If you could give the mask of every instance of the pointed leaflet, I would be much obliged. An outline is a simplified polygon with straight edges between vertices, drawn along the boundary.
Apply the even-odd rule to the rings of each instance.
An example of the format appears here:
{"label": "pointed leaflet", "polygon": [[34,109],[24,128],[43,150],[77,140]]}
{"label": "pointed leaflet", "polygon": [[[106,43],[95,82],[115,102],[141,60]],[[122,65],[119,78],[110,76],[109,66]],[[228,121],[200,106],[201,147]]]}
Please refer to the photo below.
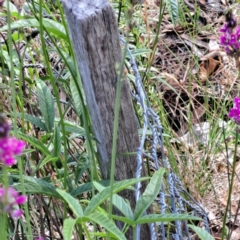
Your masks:
{"label": "pointed leaflet", "polygon": [[[24,115],[24,120],[25,120],[33,124],[41,129],[41,130],[46,131],[47,131],[47,128],[44,122],[38,117],[33,115],[25,114]],[[22,115],[21,113],[20,113],[16,113],[17,117],[20,117],[21,119]]]}
{"label": "pointed leaflet", "polygon": [[143,214],[146,210],[152,203],[157,196],[159,192],[160,191],[162,178],[165,170],[162,168],[159,169],[159,170],[155,172],[153,176],[151,178],[149,183],[146,188],[144,192],[138,201],[137,201],[134,213],[134,219],[136,220],[143,215]]}
{"label": "pointed leaflet", "polygon": [[167,7],[168,12],[170,15],[172,21],[174,25],[176,25],[178,20],[179,15],[178,10],[178,0],[165,0]]}
{"label": "pointed leaflet", "polygon": [[46,163],[51,162],[56,162],[58,159],[58,157],[54,157],[50,155],[47,156],[47,157],[38,164],[37,169],[41,169]]}
{"label": "pointed leaflet", "polygon": [[[82,184],[76,188],[72,191],[71,192],[70,194],[73,196],[77,196],[85,192],[91,191],[92,189],[92,182],[90,182]],[[106,187],[109,186],[110,182],[110,180],[103,180],[98,182],[100,183],[100,184]]]}
{"label": "pointed leaflet", "polygon": [[146,215],[139,218],[135,221],[135,224],[142,224],[156,222],[170,222],[178,220],[201,220],[200,218],[193,216],[185,214],[149,214],[151,215]]}
{"label": "pointed leaflet", "polygon": [[[46,29],[51,33],[55,34],[60,37],[64,39],[66,39],[66,33],[63,25],[55,21],[50,19],[44,18],[43,20],[43,24]],[[37,19],[33,18],[28,18],[30,19],[24,19],[17,21],[14,22],[10,24],[10,27],[13,31],[13,29],[31,27],[35,27],[39,28],[39,22]],[[0,32],[9,30],[8,29],[8,25],[6,24],[4,27],[0,28]]]}
{"label": "pointed leaflet", "polygon": [[[24,182],[24,186],[25,188],[27,193],[32,194],[36,193],[37,194],[42,194],[54,197],[59,198],[60,196],[53,185],[46,181],[45,180],[23,175],[22,177],[25,183]],[[22,187],[20,183],[18,184],[14,184],[14,186],[17,190],[21,192],[22,191]],[[11,175],[11,178],[21,179],[19,175]]]}
{"label": "pointed leaflet", "polygon": [[[113,205],[125,216],[132,220],[133,220],[133,213],[131,209],[130,204],[126,202],[126,200],[122,198],[122,197],[116,194],[114,194],[112,200]],[[97,182],[93,182],[94,185],[96,189],[100,192],[104,190],[106,188]]]}
{"label": "pointed leaflet", "polygon": [[117,237],[117,239],[122,240],[126,240],[126,238],[122,231],[119,230],[116,226],[113,221],[108,218],[107,215],[99,212],[95,212],[83,217],[80,221],[84,220],[85,221],[91,221],[96,223],[103,227],[108,231],[113,234],[113,235]]}
{"label": "pointed leaflet", "polygon": [[83,216],[83,212],[82,207],[78,201],[78,200],[73,197],[68,193],[59,189],[55,190],[59,193],[68,204],[71,209],[77,217],[81,217]]}
{"label": "pointed leaflet", "polygon": [[[106,188],[101,192],[95,195],[91,200],[84,212],[84,215],[88,215],[90,213],[109,197],[111,192],[110,187],[110,186]],[[132,185],[140,181],[144,181],[150,179],[147,177],[142,177],[144,178],[134,179],[130,179],[124,180],[120,182],[114,183],[113,192],[112,192],[113,194],[123,190]]]}
{"label": "pointed leaflet", "polygon": [[54,100],[49,88],[47,86],[44,82],[40,80],[36,80],[37,86],[37,91],[39,106],[45,122],[46,127],[47,125],[48,131],[52,130],[54,123],[55,111],[54,104]]}
{"label": "pointed leaflet", "polygon": [[18,132],[18,136],[22,139],[29,143],[34,147],[41,151],[43,154],[47,155],[51,155],[51,153],[48,149],[42,142],[35,138],[27,135],[21,132]]}
{"label": "pointed leaflet", "polygon": [[196,231],[195,232],[201,240],[214,240],[214,237],[210,235],[207,231],[199,227],[192,225],[188,225],[188,228],[189,226],[192,230]]}
{"label": "pointed leaflet", "polygon": [[77,220],[78,219],[74,219],[70,218],[71,219],[65,219],[63,225],[63,234],[64,240],[71,240],[72,238],[72,236],[75,224]]}

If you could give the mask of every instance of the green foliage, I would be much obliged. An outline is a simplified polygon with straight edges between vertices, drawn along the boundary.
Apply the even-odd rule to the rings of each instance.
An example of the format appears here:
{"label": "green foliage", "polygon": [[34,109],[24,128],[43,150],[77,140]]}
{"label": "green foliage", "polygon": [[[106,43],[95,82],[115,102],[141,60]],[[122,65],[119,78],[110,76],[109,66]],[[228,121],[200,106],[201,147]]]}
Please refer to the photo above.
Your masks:
{"label": "green foliage", "polygon": [[61,195],[68,204],[69,206],[76,216],[78,218],[83,216],[83,211],[81,206],[78,201],[79,200],[77,200],[69,194],[59,189],[55,190]]}
{"label": "green foliage", "polygon": [[63,228],[63,232],[64,240],[71,240],[72,238],[72,236],[75,224],[76,224],[77,219],[67,218],[69,219],[65,219],[64,221]]}
{"label": "green foliage", "polygon": [[214,237],[211,235],[205,230],[199,227],[192,225],[188,225],[188,227],[189,227],[194,230],[194,231],[198,236],[201,240],[214,240]]}
{"label": "green foliage", "polygon": [[[49,32],[54,34],[61,38],[66,39],[66,33],[64,28],[61,23],[59,23],[50,19],[44,18],[43,23],[44,28],[49,31]],[[10,26],[12,30],[15,29],[26,27],[34,27],[38,28],[40,27],[39,22],[37,19],[24,19],[11,23],[11,25]],[[6,24],[4,27],[0,28],[0,32],[2,32],[8,30],[8,26]]]}
{"label": "green foliage", "polygon": [[165,171],[163,168],[160,168],[159,170],[155,172],[150,181],[150,182],[142,195],[136,204],[136,206],[134,214],[134,218],[135,220],[141,217],[146,210],[152,203],[156,198],[159,193],[161,186],[162,182],[162,178]]}
{"label": "green foliage", "polygon": [[179,15],[178,14],[178,0],[165,0],[168,12],[174,25],[176,25],[177,24]]}
{"label": "green foliage", "polygon": [[49,89],[46,84],[42,81],[40,80],[36,80],[37,86],[37,91],[39,106],[45,122],[45,124],[47,127],[48,131],[52,130],[54,124],[55,114],[55,110],[53,97]]}

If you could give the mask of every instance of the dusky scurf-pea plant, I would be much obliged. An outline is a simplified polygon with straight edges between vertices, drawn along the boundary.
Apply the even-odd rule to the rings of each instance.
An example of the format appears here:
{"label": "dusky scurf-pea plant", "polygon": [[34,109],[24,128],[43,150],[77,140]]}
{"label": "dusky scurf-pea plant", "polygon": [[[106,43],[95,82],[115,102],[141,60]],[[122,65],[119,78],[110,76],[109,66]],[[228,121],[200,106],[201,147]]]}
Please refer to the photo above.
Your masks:
{"label": "dusky scurf-pea plant", "polygon": [[229,55],[233,55],[239,52],[240,48],[240,26],[236,24],[238,23],[237,22],[233,15],[231,11],[228,11],[230,12],[226,14],[226,22],[224,25],[220,30],[220,31],[222,34],[220,38],[220,44],[224,47],[227,54]]}
{"label": "dusky scurf-pea plant", "polygon": [[240,125],[240,98],[238,97],[234,99],[234,106],[230,111],[228,115],[231,118],[239,125]]}
{"label": "dusky scurf-pea plant", "polygon": [[[229,10],[229,11],[226,15],[226,22],[222,28],[221,27],[220,31],[222,34],[220,38],[220,44],[224,47],[227,54],[235,57],[236,55],[238,56],[240,52],[240,27],[237,23],[237,21],[234,17],[231,10]],[[240,97],[239,99],[238,97],[234,99],[234,106],[230,111],[228,115],[230,119],[231,117],[239,126],[240,124]]]}
{"label": "dusky scurf-pea plant", "polygon": [[[21,154],[26,145],[25,142],[9,136],[10,126],[1,115],[0,120],[0,163],[2,163],[5,167],[9,167],[16,163],[15,155],[17,155]],[[26,200],[26,196],[22,195],[18,195],[20,194],[13,188],[11,187],[1,187],[0,190],[0,206],[2,206],[0,213],[6,213],[10,215],[12,217],[21,217],[23,213],[23,211],[17,206],[24,204]]]}
{"label": "dusky scurf-pea plant", "polygon": [[[220,38],[220,44],[224,47],[227,54],[235,59],[236,66],[239,67],[240,65],[239,59],[240,51],[240,27],[237,22],[237,21],[234,17],[231,10],[226,14],[226,22],[223,27],[220,30],[222,34]],[[223,220],[223,227],[221,239],[224,239],[225,234],[224,231],[226,225],[227,217],[229,211],[231,200],[231,195],[233,190],[233,186],[236,164],[236,155],[238,143],[238,132],[240,131],[236,131],[235,142],[235,147],[234,160],[232,164],[232,171],[231,178],[229,182],[228,198],[227,203],[226,209]],[[231,108],[228,114],[228,117],[233,119],[237,125],[240,125],[240,98],[236,97],[234,100],[234,105],[232,109]],[[231,231],[229,231],[227,235],[229,240],[231,236]]]}

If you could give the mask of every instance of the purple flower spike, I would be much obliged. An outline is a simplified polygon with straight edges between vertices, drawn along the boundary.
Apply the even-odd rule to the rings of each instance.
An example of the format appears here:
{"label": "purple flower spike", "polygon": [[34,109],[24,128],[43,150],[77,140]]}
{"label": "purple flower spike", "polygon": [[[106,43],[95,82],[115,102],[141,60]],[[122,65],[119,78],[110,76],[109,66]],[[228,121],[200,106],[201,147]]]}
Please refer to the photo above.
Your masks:
{"label": "purple flower spike", "polygon": [[231,117],[239,126],[240,124],[240,98],[235,98],[234,101],[234,106],[230,111],[228,115],[230,119]]}
{"label": "purple flower spike", "polygon": [[19,194],[14,188],[10,187],[6,188],[0,188],[0,205],[4,206],[3,207],[3,210],[12,217],[17,218],[21,217],[23,213],[24,212],[20,209],[19,209],[18,205],[23,205],[26,201],[27,200],[26,196],[22,195],[19,195]]}
{"label": "purple flower spike", "polygon": [[236,19],[233,16],[232,12],[230,11],[226,16],[226,22],[222,28],[221,27],[220,31],[222,34],[220,37],[220,45],[222,45],[225,49],[225,50],[228,55],[232,55],[236,53],[240,53],[240,27],[237,23]]}
{"label": "purple flower spike", "polygon": [[16,164],[16,160],[14,156],[17,155],[21,154],[26,145],[25,142],[11,137],[7,137],[3,138],[0,138],[0,162],[2,162],[5,166],[9,166],[8,167],[13,165]]}

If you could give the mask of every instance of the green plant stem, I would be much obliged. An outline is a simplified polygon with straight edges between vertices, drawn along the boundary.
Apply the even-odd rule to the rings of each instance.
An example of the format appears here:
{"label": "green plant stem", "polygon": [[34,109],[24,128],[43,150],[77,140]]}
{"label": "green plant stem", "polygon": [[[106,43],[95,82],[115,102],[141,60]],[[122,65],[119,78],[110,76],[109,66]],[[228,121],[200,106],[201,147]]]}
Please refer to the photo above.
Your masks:
{"label": "green plant stem", "polygon": [[[7,2],[7,17],[8,33],[7,32],[8,45],[9,52],[10,70],[11,87],[12,95],[11,93],[12,98],[12,102],[13,116],[14,120],[13,122],[14,134],[17,138],[18,133],[17,128],[17,124],[16,126],[17,121],[16,108],[17,110],[16,99],[16,94],[14,76],[13,54],[12,37],[11,32],[12,34],[11,25],[11,13],[10,9],[9,0]],[[28,210],[27,203],[25,203],[24,206],[24,210],[26,218],[28,231],[27,235],[27,239],[33,239],[32,235],[32,231],[30,221],[29,211]],[[24,195],[26,194],[24,182],[23,177],[23,167],[22,163],[21,158],[17,158],[18,162],[18,165],[20,180],[22,192]],[[1,233],[5,236],[6,231],[6,230]],[[8,181],[4,182],[8,185]],[[7,173],[6,173],[6,178],[8,178]],[[4,238],[1,239],[5,239],[3,236],[0,236]]]}
{"label": "green plant stem", "polygon": [[[231,197],[233,186],[235,173],[236,165],[237,155],[238,139],[238,133],[239,129],[236,130],[235,143],[234,157],[233,162],[232,171],[230,183],[228,195],[227,205],[226,208],[223,221],[223,227],[222,231],[221,240],[225,239],[224,238],[224,233],[228,212],[229,207],[231,203]],[[231,209],[229,211],[231,214]],[[229,164],[228,162],[227,164]]]}
{"label": "green plant stem", "polygon": [[[118,75],[117,84],[116,98],[115,102],[114,117],[113,137],[112,151],[111,154],[111,164],[110,183],[110,190],[109,209],[109,219],[112,219],[112,214],[113,206],[112,202],[113,196],[114,174],[115,176],[115,166],[117,154],[116,155],[117,147],[117,137],[119,122],[119,114],[121,99],[121,94],[122,78],[124,70],[124,68],[125,59],[127,52],[127,48],[129,40],[129,32],[128,30],[126,40],[126,44],[124,50],[122,61],[120,66],[120,70]],[[129,27],[132,19],[131,16],[128,20],[128,25]],[[110,235],[108,231],[107,239],[110,239]]]}
{"label": "green plant stem", "polygon": [[[62,128],[63,137],[64,153],[64,159],[63,163],[64,169],[64,184],[63,182],[64,189],[67,189],[67,175],[68,177],[67,168],[67,144],[66,139],[64,136],[66,135],[64,123],[64,117],[62,112],[61,105],[60,101],[57,87],[55,83],[51,68],[49,61],[49,57],[47,52],[47,48],[45,43],[43,29],[44,31],[43,20],[43,0],[40,0],[39,3],[39,16],[40,34],[40,38],[41,40],[43,53],[45,58],[45,62],[48,72],[50,79],[51,84],[53,88],[53,91],[55,96],[58,109],[60,118],[60,124]],[[66,211],[67,205],[65,201],[64,202],[64,218],[66,218]]]}

